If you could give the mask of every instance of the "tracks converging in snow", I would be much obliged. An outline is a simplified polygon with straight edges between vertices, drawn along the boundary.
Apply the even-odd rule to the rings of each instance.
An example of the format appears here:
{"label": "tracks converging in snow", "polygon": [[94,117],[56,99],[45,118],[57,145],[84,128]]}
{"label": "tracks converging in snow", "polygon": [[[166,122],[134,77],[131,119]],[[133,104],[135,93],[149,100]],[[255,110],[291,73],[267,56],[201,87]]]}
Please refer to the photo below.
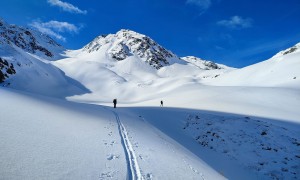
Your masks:
{"label": "tracks converging in snow", "polygon": [[122,123],[120,119],[118,114],[114,111],[112,111],[115,116],[116,120],[118,124],[119,133],[121,137],[121,142],[124,149],[127,163],[128,169],[128,179],[137,180],[142,180],[143,178],[142,174],[141,174],[140,170],[135,153],[134,152],[133,147],[129,139],[128,134],[126,129]]}

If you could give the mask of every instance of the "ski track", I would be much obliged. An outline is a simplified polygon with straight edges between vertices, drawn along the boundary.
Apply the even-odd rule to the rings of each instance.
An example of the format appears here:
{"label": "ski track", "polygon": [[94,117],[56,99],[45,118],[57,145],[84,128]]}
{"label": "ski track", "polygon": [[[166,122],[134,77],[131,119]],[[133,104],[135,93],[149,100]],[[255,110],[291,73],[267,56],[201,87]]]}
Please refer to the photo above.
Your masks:
{"label": "ski track", "polygon": [[140,170],[135,153],[134,152],[133,147],[129,139],[127,130],[126,129],[122,123],[120,119],[118,114],[114,111],[110,111],[115,115],[116,120],[118,124],[119,133],[121,137],[122,146],[123,146],[125,152],[128,169],[128,179],[137,180],[143,180],[143,177],[140,171]]}

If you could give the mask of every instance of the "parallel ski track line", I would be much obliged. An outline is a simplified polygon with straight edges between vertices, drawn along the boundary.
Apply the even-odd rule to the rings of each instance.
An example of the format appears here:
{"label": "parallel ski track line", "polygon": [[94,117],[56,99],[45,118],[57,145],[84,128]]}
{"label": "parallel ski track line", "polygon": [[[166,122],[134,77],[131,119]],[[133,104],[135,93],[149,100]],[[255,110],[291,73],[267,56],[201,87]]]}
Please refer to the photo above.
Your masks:
{"label": "parallel ski track line", "polygon": [[126,129],[122,123],[120,119],[118,114],[114,111],[110,111],[115,115],[118,125],[119,133],[121,137],[122,145],[124,149],[126,157],[126,159],[128,167],[128,179],[133,180],[143,180],[143,177],[140,171],[140,170],[135,153],[134,152],[133,147],[129,139],[128,134]]}

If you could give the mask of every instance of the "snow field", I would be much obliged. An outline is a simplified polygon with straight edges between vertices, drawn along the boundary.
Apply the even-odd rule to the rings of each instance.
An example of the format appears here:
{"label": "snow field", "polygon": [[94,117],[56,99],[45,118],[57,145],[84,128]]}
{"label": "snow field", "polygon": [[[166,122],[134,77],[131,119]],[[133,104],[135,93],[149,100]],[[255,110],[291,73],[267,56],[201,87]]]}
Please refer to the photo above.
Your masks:
{"label": "snow field", "polygon": [[0,168],[1,178],[9,179],[121,179],[128,177],[132,179],[164,179],[168,178],[195,179],[202,177],[206,179],[224,179],[220,174],[212,169],[205,163],[194,156],[191,152],[174,141],[170,141],[166,135],[158,131],[139,117],[128,114],[126,109],[117,108],[113,114],[109,107],[103,108],[99,106],[74,103],[30,94],[26,94],[6,88],[0,88],[2,96],[0,104],[1,110],[6,113],[1,114],[0,123],[1,127],[0,136],[1,140],[0,145]]}

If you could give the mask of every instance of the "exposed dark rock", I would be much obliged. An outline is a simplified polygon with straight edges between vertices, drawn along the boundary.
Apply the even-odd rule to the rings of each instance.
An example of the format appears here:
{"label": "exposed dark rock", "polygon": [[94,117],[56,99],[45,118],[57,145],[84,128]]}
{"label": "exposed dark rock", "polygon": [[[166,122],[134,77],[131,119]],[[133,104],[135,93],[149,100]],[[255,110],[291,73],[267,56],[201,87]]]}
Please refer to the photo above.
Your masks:
{"label": "exposed dark rock", "polygon": [[0,83],[4,82],[7,78],[9,78],[10,75],[16,74],[16,72],[12,63],[10,63],[6,60],[0,57]]}
{"label": "exposed dark rock", "polygon": [[292,47],[290,48],[286,51],[283,53],[285,55],[293,52],[297,50],[299,48],[295,47]]}

